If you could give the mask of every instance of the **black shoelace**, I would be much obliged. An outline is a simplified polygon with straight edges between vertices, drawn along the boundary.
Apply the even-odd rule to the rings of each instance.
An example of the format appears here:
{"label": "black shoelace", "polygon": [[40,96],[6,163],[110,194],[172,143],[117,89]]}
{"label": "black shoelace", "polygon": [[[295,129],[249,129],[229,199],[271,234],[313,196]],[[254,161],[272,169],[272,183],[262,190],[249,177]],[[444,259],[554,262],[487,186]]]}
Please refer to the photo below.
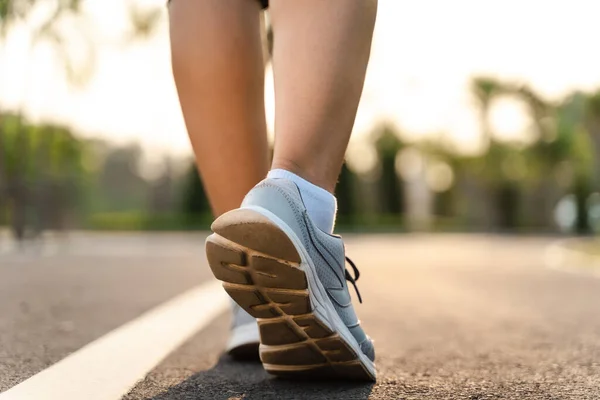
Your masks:
{"label": "black shoelace", "polygon": [[354,273],[353,277],[348,270],[349,269],[345,269],[345,279],[351,283],[352,283],[355,289],[358,298],[360,303],[362,304],[362,298],[358,289],[356,282],[359,278],[360,277],[360,273],[358,269],[354,263],[350,258],[346,256],[345,258],[348,263],[352,268]]}

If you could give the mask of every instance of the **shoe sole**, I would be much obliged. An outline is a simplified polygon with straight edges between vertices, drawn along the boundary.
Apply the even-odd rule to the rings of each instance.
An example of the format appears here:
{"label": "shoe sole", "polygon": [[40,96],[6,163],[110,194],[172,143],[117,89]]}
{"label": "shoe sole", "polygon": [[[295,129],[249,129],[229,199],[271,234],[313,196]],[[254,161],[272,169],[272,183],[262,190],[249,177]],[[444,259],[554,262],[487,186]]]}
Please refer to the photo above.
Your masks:
{"label": "shoe sole", "polygon": [[206,251],[209,264],[216,278],[222,281],[224,289],[242,308],[257,319],[260,333],[260,357],[265,369],[273,375],[294,378],[337,378],[374,381],[376,377],[374,364],[366,359],[355,341],[353,345],[334,328],[335,322],[323,317],[324,312],[317,312],[309,291],[311,279],[307,278],[306,268],[311,268],[302,258],[293,242],[280,226],[271,219],[259,212],[246,208],[232,211],[218,218],[212,225],[213,234],[206,239]]}

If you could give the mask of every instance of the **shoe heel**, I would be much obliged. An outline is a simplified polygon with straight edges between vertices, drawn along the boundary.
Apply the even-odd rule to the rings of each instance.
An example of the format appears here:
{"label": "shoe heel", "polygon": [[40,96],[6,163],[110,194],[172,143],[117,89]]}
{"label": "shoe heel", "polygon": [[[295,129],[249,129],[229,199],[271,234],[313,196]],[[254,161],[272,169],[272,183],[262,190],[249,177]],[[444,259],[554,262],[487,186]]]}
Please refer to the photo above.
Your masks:
{"label": "shoe heel", "polygon": [[298,315],[311,312],[306,275],[300,268],[301,259],[292,242],[278,226],[266,217],[254,210],[238,209],[223,215],[213,223],[212,228],[214,232],[206,241],[206,251],[209,264],[215,277],[223,282],[224,288],[235,301],[251,315],[257,318],[269,318],[285,315]]}
{"label": "shoe heel", "polygon": [[223,282],[223,286],[232,299],[251,315],[257,319],[261,336],[260,357],[266,370],[273,375],[300,378],[328,378],[335,377],[349,379],[374,380],[373,376],[361,365],[357,355],[342,338],[323,323],[313,311],[309,295],[307,277],[301,266],[302,260],[292,241],[280,227],[260,212],[250,209],[238,209],[229,212],[218,218],[211,227],[214,233],[206,239],[206,252],[210,267],[215,277]]}

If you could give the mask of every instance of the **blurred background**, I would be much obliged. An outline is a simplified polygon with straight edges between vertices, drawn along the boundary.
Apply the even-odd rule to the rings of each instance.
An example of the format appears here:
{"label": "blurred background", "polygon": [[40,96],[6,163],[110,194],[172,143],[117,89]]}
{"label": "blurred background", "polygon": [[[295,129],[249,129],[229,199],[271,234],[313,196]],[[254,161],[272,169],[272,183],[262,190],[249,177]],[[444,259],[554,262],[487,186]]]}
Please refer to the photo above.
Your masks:
{"label": "blurred background", "polygon": [[[381,0],[370,66],[352,140],[336,192],[339,203],[338,231],[429,231],[516,232],[591,235],[600,233],[600,59],[594,50],[596,22],[593,1],[554,2],[509,0],[492,4],[473,0],[425,0],[416,2]],[[23,241],[76,230],[207,230],[212,216],[194,165],[170,70],[167,8],[162,0],[0,0],[0,241]],[[266,106],[271,138],[274,103],[271,66],[267,65]]]}

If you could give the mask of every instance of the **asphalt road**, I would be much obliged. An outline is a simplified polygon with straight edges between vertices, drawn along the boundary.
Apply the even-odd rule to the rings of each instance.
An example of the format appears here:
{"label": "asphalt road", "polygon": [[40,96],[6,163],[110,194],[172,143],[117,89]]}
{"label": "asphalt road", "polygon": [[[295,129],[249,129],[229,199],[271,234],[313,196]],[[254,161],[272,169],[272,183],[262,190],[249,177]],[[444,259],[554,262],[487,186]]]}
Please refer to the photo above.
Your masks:
{"label": "asphalt road", "polygon": [[[358,283],[365,303],[356,307],[367,332],[376,340],[379,379],[375,385],[334,382],[295,382],[270,378],[257,363],[237,363],[221,355],[229,322],[226,314],[170,355],[128,394],[125,399],[343,399],[600,399],[600,280],[590,274],[567,272],[545,268],[546,251],[553,238],[482,236],[430,236],[372,235],[348,237],[348,254],[363,272]],[[121,234],[117,236],[92,235],[76,236],[70,246],[45,251],[42,257],[31,253],[0,255],[0,392],[56,362],[88,342],[209,277],[202,249],[203,236],[174,234],[143,236]]]}
{"label": "asphalt road", "polygon": [[54,241],[40,248],[29,247],[23,252],[11,251],[0,255],[0,392],[5,390],[58,361],[84,345],[213,275],[201,264],[204,257],[203,243],[205,235],[158,235],[146,236],[121,234],[109,235],[75,235],[66,242]]}

